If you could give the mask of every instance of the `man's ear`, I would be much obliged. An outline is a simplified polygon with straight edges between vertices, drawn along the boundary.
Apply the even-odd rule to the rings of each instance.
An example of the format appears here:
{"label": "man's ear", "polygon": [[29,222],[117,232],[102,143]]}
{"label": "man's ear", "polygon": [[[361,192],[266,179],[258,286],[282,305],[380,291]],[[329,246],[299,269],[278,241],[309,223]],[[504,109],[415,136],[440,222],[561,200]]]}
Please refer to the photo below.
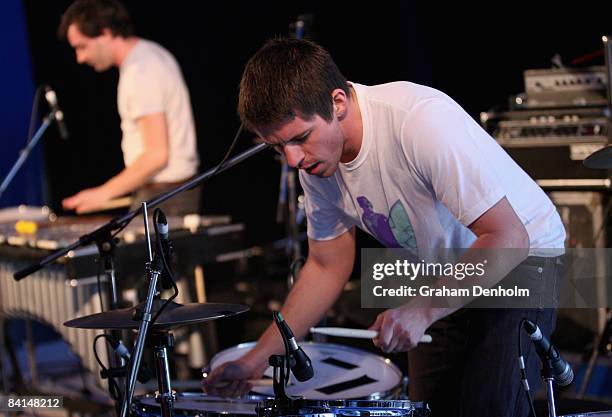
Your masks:
{"label": "man's ear", "polygon": [[346,117],[348,110],[348,101],[349,99],[344,90],[339,88],[332,91],[333,112],[340,121]]}

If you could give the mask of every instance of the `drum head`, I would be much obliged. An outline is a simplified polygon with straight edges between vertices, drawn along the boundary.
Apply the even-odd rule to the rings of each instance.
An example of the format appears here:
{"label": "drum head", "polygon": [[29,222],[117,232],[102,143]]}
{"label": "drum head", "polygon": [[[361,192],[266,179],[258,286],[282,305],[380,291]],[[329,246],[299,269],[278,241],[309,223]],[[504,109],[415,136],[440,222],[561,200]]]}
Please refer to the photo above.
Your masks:
{"label": "drum head", "polygon": [[[225,398],[206,395],[202,393],[185,393],[178,394],[174,406],[175,415],[186,416],[195,416],[220,417],[242,416],[248,417],[257,415],[255,408],[257,404],[258,398],[250,397],[238,399],[234,398]],[[145,396],[134,399],[134,415],[140,417],[161,416],[161,410],[160,405],[154,396]]]}
{"label": "drum head", "polygon": [[[314,376],[311,380],[304,382],[299,382],[292,377],[286,391],[291,396],[322,400],[349,399],[374,399],[391,397],[401,384],[402,373],[391,361],[380,356],[354,348],[336,344],[316,343],[301,343],[302,348],[310,358],[314,369]],[[210,365],[213,370],[221,364],[238,359],[251,349],[256,344],[252,343],[246,343],[223,351],[213,357]],[[274,397],[273,387],[254,387],[253,392],[264,397]],[[263,375],[272,378],[273,371],[270,366]]]}

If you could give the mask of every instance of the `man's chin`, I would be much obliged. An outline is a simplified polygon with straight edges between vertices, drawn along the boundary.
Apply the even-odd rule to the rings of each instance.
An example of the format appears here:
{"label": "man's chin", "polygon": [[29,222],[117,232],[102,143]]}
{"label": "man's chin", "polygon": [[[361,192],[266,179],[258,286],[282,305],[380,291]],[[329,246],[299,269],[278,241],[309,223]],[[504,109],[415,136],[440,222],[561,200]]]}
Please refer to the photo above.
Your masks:
{"label": "man's chin", "polygon": [[327,170],[323,170],[323,171],[317,174],[317,176],[323,178],[327,178],[333,176],[338,168],[338,165],[334,165],[331,169]]}

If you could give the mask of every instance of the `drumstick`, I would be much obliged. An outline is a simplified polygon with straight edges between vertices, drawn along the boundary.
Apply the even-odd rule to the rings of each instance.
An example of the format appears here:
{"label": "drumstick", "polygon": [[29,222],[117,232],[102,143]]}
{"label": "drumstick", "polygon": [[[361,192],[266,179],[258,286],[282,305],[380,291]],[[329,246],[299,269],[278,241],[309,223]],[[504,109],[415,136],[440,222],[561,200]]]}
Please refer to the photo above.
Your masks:
{"label": "drumstick", "polygon": [[[331,336],[352,338],[371,339],[378,337],[378,331],[337,327],[313,327],[309,329],[311,333],[321,334]],[[432,343],[432,337],[428,334],[424,334],[419,343]]]}

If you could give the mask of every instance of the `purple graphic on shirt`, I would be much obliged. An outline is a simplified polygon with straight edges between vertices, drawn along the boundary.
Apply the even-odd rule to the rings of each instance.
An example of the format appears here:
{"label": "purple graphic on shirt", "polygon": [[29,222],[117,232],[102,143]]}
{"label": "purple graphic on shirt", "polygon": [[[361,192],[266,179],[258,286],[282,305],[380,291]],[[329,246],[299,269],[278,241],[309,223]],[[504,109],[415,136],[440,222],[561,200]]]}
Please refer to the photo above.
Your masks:
{"label": "purple graphic on shirt", "polygon": [[374,211],[372,203],[364,196],[360,196],[356,199],[363,211],[362,220],[369,232],[381,243],[387,247],[394,248],[400,248],[402,247],[396,239],[390,226],[388,217]]}

